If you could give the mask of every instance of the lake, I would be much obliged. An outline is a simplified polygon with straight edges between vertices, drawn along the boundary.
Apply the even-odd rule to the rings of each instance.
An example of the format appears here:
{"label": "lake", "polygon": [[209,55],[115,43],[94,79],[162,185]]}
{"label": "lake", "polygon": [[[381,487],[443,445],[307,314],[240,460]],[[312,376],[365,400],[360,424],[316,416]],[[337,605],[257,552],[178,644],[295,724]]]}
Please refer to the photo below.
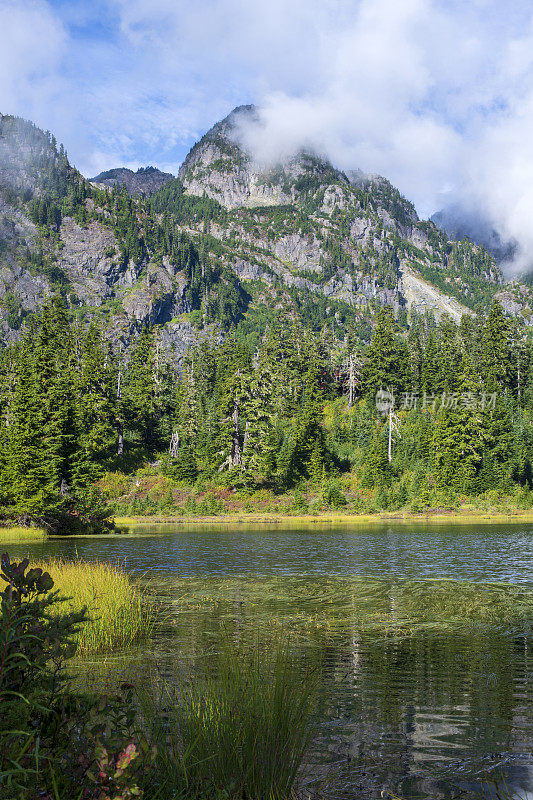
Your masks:
{"label": "lake", "polygon": [[10,554],[53,555],[119,562],[163,602],[167,616],[149,643],[128,653],[92,662],[89,671],[93,679],[132,675],[153,667],[170,679],[178,661],[193,668],[214,653],[221,629],[242,640],[266,642],[281,631],[288,634],[294,658],[319,670],[319,732],[311,755],[313,780],[319,780],[320,794],[332,798],[373,798],[390,791],[407,800],[432,800],[476,797],[484,776],[503,773],[518,797],[533,797],[533,625],[527,610],[533,588],[533,526],[529,524],[417,524],[389,522],[365,526],[332,524],[290,525],[143,526],[132,530],[132,535],[101,538],[60,539],[9,547]]}

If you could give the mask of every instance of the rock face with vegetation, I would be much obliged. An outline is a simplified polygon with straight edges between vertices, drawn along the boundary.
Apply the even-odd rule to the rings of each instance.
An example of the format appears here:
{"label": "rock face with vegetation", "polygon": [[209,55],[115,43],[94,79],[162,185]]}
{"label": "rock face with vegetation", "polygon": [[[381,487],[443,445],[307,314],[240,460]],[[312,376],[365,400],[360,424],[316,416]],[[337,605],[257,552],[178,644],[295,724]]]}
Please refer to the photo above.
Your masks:
{"label": "rock face with vegetation", "polygon": [[[179,174],[150,195],[130,195],[125,185],[101,188],[90,184],[72,167],[52,136],[19,119],[0,117],[2,244],[0,267],[1,332],[6,346],[0,351],[0,515],[55,531],[104,529],[108,510],[94,492],[105,471],[129,473],[147,460],[159,463],[165,483],[165,509],[177,507],[173,485],[210,481],[216,491],[295,491],[294,505],[304,507],[303,492],[314,486],[319,507],[352,504],[352,510],[433,506],[499,489],[527,505],[533,481],[531,287],[507,282],[488,252],[466,240],[452,242],[432,223],[419,220],[414,208],[385,178],[354,171],[344,174],[318,155],[302,151],[284,163],[264,168],[240,144],[244,124],[259,124],[255,108],[242,107],[218,124],[192,149]],[[392,436],[392,421],[378,412],[375,394],[385,387],[395,394],[401,440]],[[111,496],[107,498],[122,505],[127,491]],[[215,509],[223,498],[212,495]]]}
{"label": "rock face with vegetation", "polygon": [[90,179],[90,182],[100,187],[115,187],[125,186],[128,192],[133,195],[141,195],[148,196],[154,193],[166,183],[174,177],[172,174],[163,172],[156,168],[150,166],[140,168],[135,172],[127,168],[117,168],[105,171]]}
{"label": "rock face with vegetation", "polygon": [[283,164],[260,166],[240,143],[243,124],[259,124],[255,107],[244,105],[212,128],[190,151],[177,178],[150,167],[135,172],[122,168],[99,174],[89,183],[72,166],[53,136],[18,118],[0,116],[0,329],[5,340],[16,338],[23,322],[53,293],[59,290],[79,319],[101,319],[116,348],[128,347],[144,324],[158,324],[166,348],[179,362],[195,333],[213,325],[221,331],[281,306],[314,330],[330,323],[342,339],[350,327],[362,340],[368,339],[369,325],[380,305],[391,304],[401,325],[407,327],[412,317],[431,311],[438,319],[444,312],[459,320],[462,314],[486,308],[497,292],[508,312],[529,322],[532,305],[530,287],[504,283],[499,267],[483,248],[466,240],[452,242],[431,222],[420,221],[414,208],[386,179],[354,170],[344,174],[319,155],[303,151]]}

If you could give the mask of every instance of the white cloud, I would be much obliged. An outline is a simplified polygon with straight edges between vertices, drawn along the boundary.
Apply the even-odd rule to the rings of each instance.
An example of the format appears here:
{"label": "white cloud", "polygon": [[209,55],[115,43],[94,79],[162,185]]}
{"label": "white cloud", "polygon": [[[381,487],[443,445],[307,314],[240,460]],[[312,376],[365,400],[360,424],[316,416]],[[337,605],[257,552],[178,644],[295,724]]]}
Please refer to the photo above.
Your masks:
{"label": "white cloud", "polygon": [[436,210],[445,192],[488,213],[502,234],[515,236],[522,245],[522,260],[533,259],[533,188],[533,32],[530,5],[522,0],[507,5],[491,0],[287,0],[258,3],[247,0],[100,0],[95,4],[85,0],[0,0],[0,112],[21,114],[54,131],[86,175],[120,164],[153,163],[175,171],[188,146],[235,105],[251,101],[261,105],[264,127],[246,131],[247,140],[261,158],[270,159],[306,144],[326,152],[342,168],[356,167],[386,175],[426,214]]}
{"label": "white cloud", "polygon": [[17,2],[17,0],[0,0],[0,109],[5,113],[16,113],[19,109],[36,117],[41,118],[44,106],[55,101],[61,83],[60,68],[66,45],[67,37],[60,21],[45,2]]}

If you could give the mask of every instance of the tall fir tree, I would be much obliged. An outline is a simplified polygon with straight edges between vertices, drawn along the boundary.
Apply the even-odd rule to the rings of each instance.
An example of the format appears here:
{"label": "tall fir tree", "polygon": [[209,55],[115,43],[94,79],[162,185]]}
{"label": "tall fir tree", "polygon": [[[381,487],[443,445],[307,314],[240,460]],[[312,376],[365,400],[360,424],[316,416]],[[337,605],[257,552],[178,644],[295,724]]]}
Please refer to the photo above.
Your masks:
{"label": "tall fir tree", "polygon": [[397,394],[405,389],[409,374],[409,365],[407,348],[404,341],[397,332],[391,306],[383,306],[378,311],[366,362],[363,369],[363,377],[366,394],[373,397],[380,388],[388,389]]}

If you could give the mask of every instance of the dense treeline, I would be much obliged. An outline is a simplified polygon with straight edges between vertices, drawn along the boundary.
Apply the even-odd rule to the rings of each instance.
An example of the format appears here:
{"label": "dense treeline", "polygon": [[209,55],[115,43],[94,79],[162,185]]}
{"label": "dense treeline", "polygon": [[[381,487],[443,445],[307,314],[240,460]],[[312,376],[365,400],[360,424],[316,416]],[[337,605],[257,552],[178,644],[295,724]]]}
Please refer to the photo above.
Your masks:
{"label": "dense treeline", "polygon": [[[340,345],[324,332],[318,338],[294,323],[270,327],[255,355],[243,352],[229,339],[221,345],[202,344],[188,359],[180,383],[175,427],[180,431],[181,450],[175,461],[176,475],[190,479],[194,471],[213,474],[227,466],[237,472],[241,480],[289,489],[303,479],[318,482],[329,474],[350,468],[358,475],[362,486],[390,491],[402,486],[401,496],[428,500],[430,491],[476,493],[495,488],[509,491],[514,484],[530,486],[533,449],[530,420],[533,401],[529,344],[496,302],[485,319],[464,318],[459,326],[445,317],[438,328],[430,317],[419,320],[405,337],[401,333],[388,306],[378,312],[370,345],[361,353],[349,342]],[[390,415],[375,407],[378,390],[387,388],[395,400]],[[389,452],[389,427],[393,429]]]}
{"label": "dense treeline", "polygon": [[253,349],[237,328],[224,337],[203,338],[189,353],[179,371],[164,358],[157,330],[143,328],[126,363],[113,350],[95,322],[87,328],[70,322],[64,302],[57,296],[26,324],[21,339],[3,351],[0,364],[0,454],[1,500],[4,516],[40,520],[49,525],[99,525],[104,515],[93,487],[107,468],[129,469],[144,458],[161,458],[165,475],[188,484],[207,479],[229,486],[268,487],[280,492],[308,483],[321,486],[348,472],[362,489],[379,493],[381,505],[427,505],[457,494],[478,494],[491,489],[528,492],[532,483],[533,441],[533,367],[530,344],[519,327],[508,319],[495,302],[485,318],[464,317],[459,325],[445,317],[438,326],[430,316],[415,320],[407,336],[400,330],[389,306],[378,311],[370,344],[361,350],[350,338],[339,343],[326,326],[318,335],[280,314]]}

